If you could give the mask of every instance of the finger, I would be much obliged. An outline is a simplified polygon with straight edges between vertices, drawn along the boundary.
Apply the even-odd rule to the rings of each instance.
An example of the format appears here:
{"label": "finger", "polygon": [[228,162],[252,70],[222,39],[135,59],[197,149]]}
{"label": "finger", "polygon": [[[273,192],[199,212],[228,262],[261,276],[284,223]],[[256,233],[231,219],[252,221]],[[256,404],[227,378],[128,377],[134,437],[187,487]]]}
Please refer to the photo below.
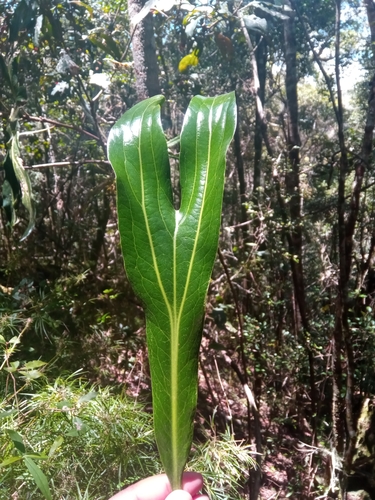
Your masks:
{"label": "finger", "polygon": [[164,500],[171,492],[171,488],[167,477],[165,474],[161,474],[144,479],[130,486],[129,487],[113,496],[110,500]]}
{"label": "finger", "polygon": [[203,486],[203,478],[201,474],[194,472],[186,472],[183,474],[182,483],[182,488],[189,493],[194,497],[198,495]]}
{"label": "finger", "polygon": [[[129,487],[113,496],[110,500],[165,500],[168,495],[173,491],[166,475],[164,474],[159,475],[153,476],[140,481],[130,486]],[[203,486],[203,479],[201,474],[193,472],[187,472],[183,474],[182,485],[184,491],[190,494],[187,500],[191,500],[192,495],[197,500],[208,500],[206,496],[199,495],[199,491]]]}
{"label": "finger", "polygon": [[192,496],[187,491],[183,490],[175,490],[167,496],[166,500],[193,500]]}

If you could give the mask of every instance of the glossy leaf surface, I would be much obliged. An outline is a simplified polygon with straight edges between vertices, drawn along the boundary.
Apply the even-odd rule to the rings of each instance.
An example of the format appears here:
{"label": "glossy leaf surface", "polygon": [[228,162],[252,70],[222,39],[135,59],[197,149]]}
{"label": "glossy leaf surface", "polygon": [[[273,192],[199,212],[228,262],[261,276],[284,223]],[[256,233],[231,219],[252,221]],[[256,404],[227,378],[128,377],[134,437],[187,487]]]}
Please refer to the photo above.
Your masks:
{"label": "glossy leaf surface", "polygon": [[155,96],[134,106],[114,126],[109,137],[109,158],[116,173],[120,235],[126,271],[133,288],[144,304],[152,384],[155,435],[162,461],[174,489],[180,488],[181,476],[191,447],[194,413],[196,408],[198,355],[205,305],[205,298],[217,249],[220,225],[226,151],[234,133],[236,117],[235,99],[232,93],[214,98],[193,97],[186,114],[181,134],[180,173],[181,199],[179,210],[174,209],[167,147],[160,120],[160,105],[163,101],[163,96]]}

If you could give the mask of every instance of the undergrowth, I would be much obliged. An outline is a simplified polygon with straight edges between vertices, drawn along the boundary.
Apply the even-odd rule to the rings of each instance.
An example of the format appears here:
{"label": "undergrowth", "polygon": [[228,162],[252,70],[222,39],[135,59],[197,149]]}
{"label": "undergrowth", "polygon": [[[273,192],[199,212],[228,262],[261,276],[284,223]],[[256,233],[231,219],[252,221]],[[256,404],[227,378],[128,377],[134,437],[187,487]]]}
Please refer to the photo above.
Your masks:
{"label": "undergrowth", "polygon": [[[0,451],[2,459],[0,466],[0,499],[38,500],[46,498],[38,486],[38,474],[32,473],[26,463],[31,460],[37,465],[47,481],[54,500],[107,500],[111,495],[135,481],[162,471],[152,430],[152,415],[144,410],[141,405],[122,395],[116,394],[112,389],[92,386],[78,373],[58,378],[49,383],[45,374],[34,381],[25,384],[16,397],[6,397],[0,404]],[[241,443],[234,441],[230,432],[217,436],[211,430],[206,433],[206,441],[195,444],[189,464],[190,469],[203,473],[207,491],[212,500],[223,500],[229,498],[241,498],[239,492],[243,484],[252,461],[248,448]]]}
{"label": "undergrowth", "polygon": [[[152,415],[140,404],[120,392],[120,386],[102,387],[88,382],[81,370],[63,375],[59,366],[59,355],[48,363],[41,360],[38,352],[28,342],[27,338],[35,328],[35,316],[27,317],[27,309],[14,300],[15,290],[12,295],[0,294],[0,333],[0,392],[3,396],[0,406],[0,500],[108,500],[114,493],[140,479],[162,472],[153,432]],[[217,435],[213,426],[208,424],[206,430],[201,430],[198,434],[205,437],[194,444],[189,465],[190,470],[201,472],[205,479],[206,490],[212,500],[223,500],[229,498],[241,498],[241,492],[247,478],[247,474],[253,462],[251,453],[247,446],[235,441],[229,430],[221,435]],[[44,311],[39,317],[47,328],[48,314]],[[31,300],[26,292],[21,298],[23,306]]]}

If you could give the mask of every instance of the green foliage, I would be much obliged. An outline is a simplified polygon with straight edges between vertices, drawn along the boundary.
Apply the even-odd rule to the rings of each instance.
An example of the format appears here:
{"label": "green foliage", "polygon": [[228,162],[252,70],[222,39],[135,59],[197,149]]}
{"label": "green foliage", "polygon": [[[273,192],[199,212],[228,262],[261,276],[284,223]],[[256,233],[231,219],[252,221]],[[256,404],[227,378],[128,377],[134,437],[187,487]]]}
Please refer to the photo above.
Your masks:
{"label": "green foliage", "polygon": [[238,498],[243,487],[243,479],[248,476],[248,470],[257,466],[251,452],[250,446],[245,445],[243,441],[235,441],[232,432],[227,428],[225,433],[218,435],[205,433],[205,442],[197,446],[193,446],[193,454],[189,463],[189,468],[194,471],[198,471],[203,475],[205,482],[205,488],[210,499],[224,500],[230,498]]}
{"label": "green foliage", "polygon": [[[122,481],[129,483],[146,475],[158,472],[155,447],[152,435],[151,418],[134,403],[115,396],[107,390],[100,390],[90,387],[74,376],[63,379],[56,379],[53,385],[43,384],[33,396],[24,399],[17,412],[13,412],[8,418],[3,414],[1,421],[2,429],[11,428],[16,432],[22,432],[23,438],[34,455],[39,454],[43,455],[43,470],[48,472],[48,480],[58,498],[80,498],[77,494],[77,485],[82,490],[87,490],[88,498],[105,499],[122,486]],[[33,489],[28,473],[21,461],[2,467],[2,493],[10,495],[17,490],[22,497]],[[2,450],[5,461],[14,455],[12,441],[9,439],[2,442]],[[8,408],[2,408],[4,413]]]}
{"label": "green foliage", "polygon": [[[53,384],[41,383],[35,393],[24,398],[16,410],[3,402],[0,407],[0,448],[3,459],[0,469],[0,496],[8,498],[16,492],[22,498],[41,498],[35,489],[36,477],[45,477],[55,497],[64,500],[107,500],[110,495],[135,481],[160,472],[161,466],[159,462],[152,427],[152,417],[138,404],[125,397],[115,394],[110,390],[91,386],[76,374],[54,380]],[[211,499],[219,500],[237,495],[238,486],[243,480],[243,468],[251,465],[251,457],[246,446],[233,440],[232,436],[228,433],[222,436],[211,437],[207,434],[205,443],[195,445],[191,461],[192,470],[202,472],[206,477]],[[38,473],[30,464],[30,459],[38,462]],[[21,452],[25,460],[20,460]]]}
{"label": "green foliage", "polygon": [[152,380],[155,433],[163,463],[174,489],[180,487],[182,474],[190,448],[193,430],[193,418],[197,396],[197,361],[204,310],[204,302],[217,248],[225,170],[225,154],[234,132],[236,116],[234,94],[212,98],[194,97],[187,112],[181,134],[180,170],[181,200],[179,210],[174,209],[166,143],[159,118],[161,97],[157,96],[138,104],[124,115],[112,129],[109,139],[109,157],[116,173],[117,183],[119,224],[126,271],[130,280],[145,306],[149,354]]}

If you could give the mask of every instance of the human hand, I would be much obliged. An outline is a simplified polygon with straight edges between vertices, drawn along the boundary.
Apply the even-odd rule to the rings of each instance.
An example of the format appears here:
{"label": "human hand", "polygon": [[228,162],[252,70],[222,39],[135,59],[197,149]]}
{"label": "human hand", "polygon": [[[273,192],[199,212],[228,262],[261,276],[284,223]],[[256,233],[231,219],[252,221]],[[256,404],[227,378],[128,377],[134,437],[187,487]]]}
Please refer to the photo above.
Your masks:
{"label": "human hand", "polygon": [[187,472],[183,474],[182,485],[183,490],[178,490],[172,491],[169,481],[166,475],[162,474],[150,477],[140,481],[132,485],[113,496],[110,500],[209,500],[207,496],[199,493],[203,485],[203,480],[202,475],[194,472]]}

